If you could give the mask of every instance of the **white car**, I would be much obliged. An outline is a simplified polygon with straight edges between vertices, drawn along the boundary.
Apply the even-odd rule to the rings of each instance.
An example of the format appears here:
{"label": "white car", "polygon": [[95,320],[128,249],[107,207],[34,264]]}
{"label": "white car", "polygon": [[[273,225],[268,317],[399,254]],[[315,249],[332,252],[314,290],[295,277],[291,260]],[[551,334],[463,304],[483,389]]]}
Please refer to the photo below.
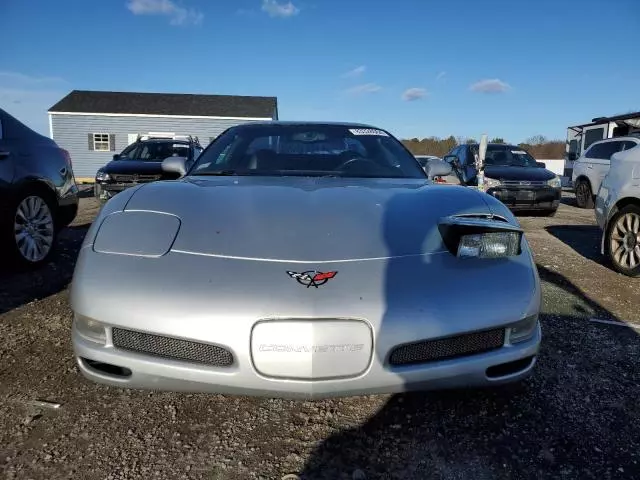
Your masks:
{"label": "white car", "polygon": [[572,180],[575,190],[577,206],[581,208],[594,208],[594,199],[597,192],[603,179],[609,170],[610,166],[610,159],[613,154],[633,148],[640,144],[640,137],[630,136],[611,138],[595,142],[576,160],[573,167]]}
{"label": "white car", "polygon": [[611,158],[610,169],[601,184],[595,202],[595,214],[598,225],[602,231],[601,246],[601,253],[607,257],[616,271],[631,277],[640,277],[640,141],[633,147],[614,154]]}

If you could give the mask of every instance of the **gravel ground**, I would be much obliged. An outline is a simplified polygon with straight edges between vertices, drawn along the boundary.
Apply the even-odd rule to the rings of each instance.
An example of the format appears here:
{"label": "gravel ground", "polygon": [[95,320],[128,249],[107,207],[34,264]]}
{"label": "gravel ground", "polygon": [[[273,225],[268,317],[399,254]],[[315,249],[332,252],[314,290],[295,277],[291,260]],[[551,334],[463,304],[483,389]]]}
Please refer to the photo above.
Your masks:
{"label": "gravel ground", "polygon": [[[598,254],[599,238],[592,211],[578,210],[568,197],[555,218],[520,217],[536,256],[544,286],[543,345],[535,375],[523,384],[498,389],[361,397],[312,402],[131,391],[92,384],[82,379],[73,361],[69,335],[71,319],[67,292],[77,249],[98,207],[91,198],[84,198],[78,218],[62,236],[59,254],[50,265],[33,274],[0,272],[0,477],[10,479],[207,479],[211,480],[296,478],[359,479],[387,478],[407,479],[582,478],[605,479],[640,478],[640,375],[637,368],[640,351],[640,329],[594,322],[590,319],[620,321],[640,326],[639,282],[619,275],[604,265]],[[30,406],[28,402],[37,399],[59,401],[59,409]]]}

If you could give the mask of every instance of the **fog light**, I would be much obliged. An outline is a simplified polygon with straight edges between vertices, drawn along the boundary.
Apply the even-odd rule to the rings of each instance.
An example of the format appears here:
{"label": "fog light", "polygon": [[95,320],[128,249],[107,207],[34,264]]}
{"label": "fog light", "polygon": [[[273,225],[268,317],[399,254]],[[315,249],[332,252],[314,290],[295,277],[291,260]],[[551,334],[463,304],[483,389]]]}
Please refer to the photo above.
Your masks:
{"label": "fog light", "polygon": [[507,328],[507,339],[508,343],[512,344],[526,341],[534,336],[538,322],[538,316],[534,315],[518,322]]}
{"label": "fog light", "polygon": [[106,330],[104,325],[94,320],[81,316],[76,315],[74,319],[77,331],[81,336],[90,341],[102,344],[102,345],[106,344]]}
{"label": "fog light", "polygon": [[461,257],[495,258],[499,258],[517,255],[518,251],[520,235],[518,232],[488,232],[488,233],[464,235],[460,238],[457,255]]}

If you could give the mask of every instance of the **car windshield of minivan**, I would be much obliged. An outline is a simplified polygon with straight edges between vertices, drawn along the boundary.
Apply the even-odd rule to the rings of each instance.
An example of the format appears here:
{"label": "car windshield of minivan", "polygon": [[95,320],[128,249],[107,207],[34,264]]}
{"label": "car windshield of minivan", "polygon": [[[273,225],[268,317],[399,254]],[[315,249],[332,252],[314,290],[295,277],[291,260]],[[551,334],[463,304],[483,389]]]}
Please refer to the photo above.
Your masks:
{"label": "car windshield of minivan", "polygon": [[200,156],[188,175],[245,175],[278,176],[346,177],[381,178],[425,178],[425,173],[416,160],[400,142],[385,131],[369,128],[359,128],[342,125],[263,125],[232,128],[217,138]]}
{"label": "car windshield of minivan", "polygon": [[537,167],[536,160],[529,154],[525,151],[517,148],[510,148],[498,148],[494,149],[488,148],[486,153],[485,162],[486,165],[504,166],[529,167]]}

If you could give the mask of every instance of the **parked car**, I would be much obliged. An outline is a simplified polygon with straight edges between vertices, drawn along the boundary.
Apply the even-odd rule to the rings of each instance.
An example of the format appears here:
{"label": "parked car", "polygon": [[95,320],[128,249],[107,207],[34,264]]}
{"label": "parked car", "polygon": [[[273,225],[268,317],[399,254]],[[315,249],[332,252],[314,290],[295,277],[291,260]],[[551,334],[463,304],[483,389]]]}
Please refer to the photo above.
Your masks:
{"label": "parked car", "polygon": [[[440,157],[428,155],[414,155],[418,161],[425,171],[428,171],[429,164],[435,161],[436,162],[441,162],[442,160]],[[437,183],[442,183],[449,184],[460,185],[458,178],[453,171],[448,175],[435,177],[434,180]]]}
{"label": "parked car", "polygon": [[142,183],[146,183],[164,179],[176,179],[175,174],[166,173],[162,171],[162,161],[171,156],[178,156],[186,158],[187,168],[193,163],[203,150],[197,138],[181,136],[173,137],[158,137],[140,136],[135,142],[128,146],[120,153],[113,156],[113,160],[98,170],[95,177],[94,190],[95,197],[104,202],[123,190]]}
{"label": "parked car", "polygon": [[75,219],[78,207],[78,189],[76,185],[69,153],[60,147],[51,139],[36,132],[4,110],[0,108],[0,247],[3,253],[2,258],[22,266],[37,267],[48,261],[55,249],[58,233]]}
{"label": "parked car", "polygon": [[[484,181],[487,193],[507,205],[512,211],[523,210],[537,210],[545,212],[550,216],[555,214],[560,203],[562,192],[560,179],[555,173],[545,168],[544,162],[537,162],[529,153],[517,146],[498,143],[489,143],[486,152],[484,174]],[[460,145],[454,148],[444,157],[445,161],[451,164],[462,185],[471,186],[478,186],[476,161],[479,150],[479,144],[472,144]]]}
{"label": "parked car", "polygon": [[[81,373],[90,380],[123,388],[190,391],[280,397],[317,398],[443,388],[493,386],[521,380],[532,372],[542,336],[538,318],[541,302],[540,283],[532,253],[517,220],[504,204],[491,196],[457,186],[433,184],[428,178],[448,174],[452,168],[444,162],[430,162],[428,175],[402,143],[386,131],[370,125],[302,122],[257,122],[233,126],[212,142],[189,170],[183,158],[169,157],[163,163],[164,171],[178,173],[181,179],[140,185],[122,192],[105,204],[87,234],[76,265],[71,290],[73,349]],[[452,292],[464,292],[465,302],[451,301]],[[346,145],[340,153],[326,148],[326,144]]]}
{"label": "parked car", "polygon": [[601,253],[606,256],[616,271],[631,277],[640,277],[640,143],[634,146],[613,154],[610,159],[610,168],[599,188],[595,203],[595,214],[597,222],[602,232],[601,239]]}
{"label": "parked car", "polygon": [[575,161],[573,167],[572,180],[575,190],[577,205],[581,208],[594,208],[594,200],[603,179],[609,170],[610,166],[610,160],[613,154],[633,148],[640,144],[640,137],[636,136],[621,137],[611,138],[595,142]]}

